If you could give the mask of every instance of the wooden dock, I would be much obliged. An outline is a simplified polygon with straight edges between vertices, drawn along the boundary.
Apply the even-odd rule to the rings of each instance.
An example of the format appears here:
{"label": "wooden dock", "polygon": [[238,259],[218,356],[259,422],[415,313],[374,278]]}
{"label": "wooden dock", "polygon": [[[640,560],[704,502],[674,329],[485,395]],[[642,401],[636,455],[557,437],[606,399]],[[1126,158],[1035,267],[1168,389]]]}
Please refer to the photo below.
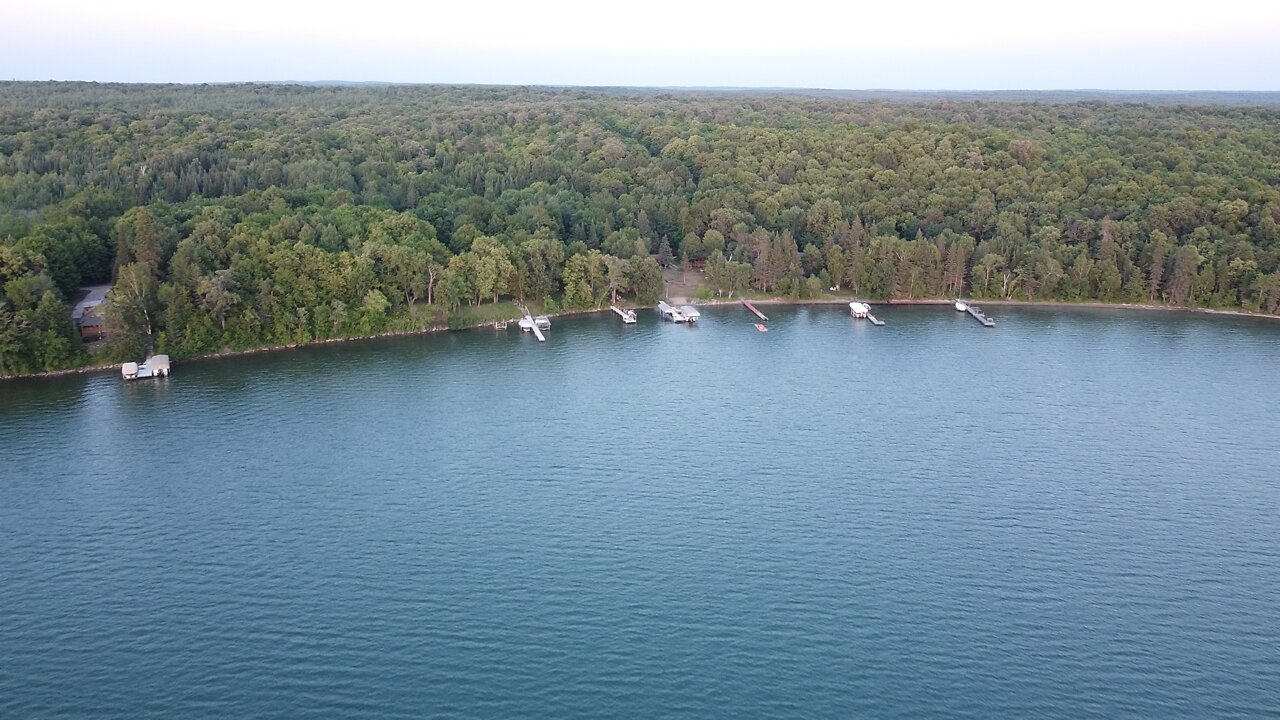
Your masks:
{"label": "wooden dock", "polygon": [[987,316],[978,308],[970,304],[971,305],[966,305],[966,312],[975,319],[979,321],[984,327],[990,328],[995,327],[995,321],[991,318]]}
{"label": "wooden dock", "polygon": [[768,321],[768,317],[762,312],[752,303],[745,298],[740,301],[745,307],[753,313],[760,319],[763,321]]}
{"label": "wooden dock", "polygon": [[872,313],[868,312],[866,315],[866,319],[874,326],[884,326],[885,323],[877,318]]}
{"label": "wooden dock", "polygon": [[636,323],[636,313],[632,310],[627,310],[614,306],[610,306],[611,310],[620,317],[625,324],[632,324]]}

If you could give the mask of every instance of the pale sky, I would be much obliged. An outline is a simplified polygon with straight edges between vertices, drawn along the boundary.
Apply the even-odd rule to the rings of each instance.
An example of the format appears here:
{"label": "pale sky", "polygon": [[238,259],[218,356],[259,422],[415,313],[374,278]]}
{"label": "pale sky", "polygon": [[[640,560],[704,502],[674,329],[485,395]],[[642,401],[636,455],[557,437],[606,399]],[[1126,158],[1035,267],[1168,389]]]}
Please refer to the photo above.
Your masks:
{"label": "pale sky", "polygon": [[642,0],[610,3],[575,0],[478,0],[444,3],[397,0],[219,0],[201,4],[170,0],[3,0],[0,12],[0,79],[171,82],[322,80],[513,84],[955,89],[1280,90],[1280,0],[1125,1],[879,0],[875,2]]}

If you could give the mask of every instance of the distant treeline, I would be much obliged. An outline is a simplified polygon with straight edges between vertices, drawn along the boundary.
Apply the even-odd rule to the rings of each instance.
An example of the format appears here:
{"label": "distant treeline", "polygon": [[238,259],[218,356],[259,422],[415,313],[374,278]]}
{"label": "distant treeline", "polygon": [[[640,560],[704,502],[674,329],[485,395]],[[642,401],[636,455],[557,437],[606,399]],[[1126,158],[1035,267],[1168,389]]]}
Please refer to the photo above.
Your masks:
{"label": "distant treeline", "polygon": [[104,311],[110,341],[101,358],[134,357],[151,346],[178,356],[456,322],[508,297],[549,307],[589,308],[623,296],[650,303],[662,293],[661,264],[705,264],[705,295],[754,292],[810,297],[836,291],[874,298],[974,297],[1160,303],[1280,312],[1280,110],[1269,107],[935,100],[911,102],[791,94],[412,86],[364,87],[260,85],[148,86],[0,82],[0,375],[63,368],[88,361],[67,309],[79,285],[115,281]]}

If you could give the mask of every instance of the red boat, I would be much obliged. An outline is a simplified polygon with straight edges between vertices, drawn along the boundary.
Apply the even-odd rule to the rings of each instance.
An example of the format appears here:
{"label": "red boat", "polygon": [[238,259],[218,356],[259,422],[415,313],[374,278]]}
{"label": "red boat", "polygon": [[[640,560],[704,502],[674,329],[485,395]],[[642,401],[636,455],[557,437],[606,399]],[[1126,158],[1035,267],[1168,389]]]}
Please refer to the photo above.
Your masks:
{"label": "red boat", "polygon": [[768,330],[764,324],[760,323],[756,323],[755,326],[758,331],[763,332],[767,332]]}

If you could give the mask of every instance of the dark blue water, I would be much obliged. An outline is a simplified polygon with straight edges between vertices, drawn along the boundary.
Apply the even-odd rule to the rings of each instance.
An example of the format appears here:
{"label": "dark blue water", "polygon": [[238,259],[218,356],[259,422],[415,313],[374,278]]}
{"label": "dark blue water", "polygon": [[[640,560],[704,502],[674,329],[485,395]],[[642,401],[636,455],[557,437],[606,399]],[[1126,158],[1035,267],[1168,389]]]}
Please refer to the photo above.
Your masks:
{"label": "dark blue water", "polygon": [[995,331],[945,308],[886,308],[876,329],[831,308],[773,309],[769,333],[757,333],[740,307],[709,310],[697,328],[664,325],[646,311],[632,328],[604,316],[557,320],[545,345],[514,332],[472,331],[180,364],[168,381],[125,384],[112,374],[0,385],[0,716],[6,718],[369,717],[540,718],[959,717],[1139,718],[1276,717],[1280,703],[1280,323],[1125,311],[998,309]]}

